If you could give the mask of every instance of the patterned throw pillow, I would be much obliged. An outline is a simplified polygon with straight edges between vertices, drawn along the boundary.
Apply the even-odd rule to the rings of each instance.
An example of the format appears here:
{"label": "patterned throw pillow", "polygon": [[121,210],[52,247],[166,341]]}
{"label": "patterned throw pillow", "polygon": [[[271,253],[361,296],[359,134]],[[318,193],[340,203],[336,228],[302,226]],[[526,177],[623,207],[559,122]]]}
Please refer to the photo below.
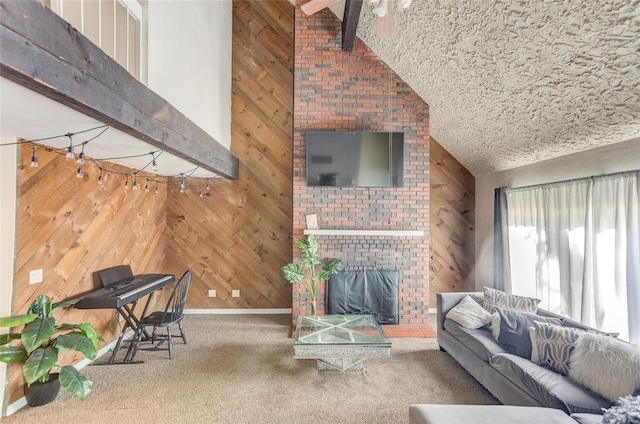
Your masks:
{"label": "patterned throw pillow", "polygon": [[483,307],[489,312],[493,306],[501,308],[531,313],[536,313],[540,300],[538,299],[508,294],[505,292],[500,290],[487,287],[484,287],[484,294]]}
{"label": "patterned throw pillow", "polygon": [[536,342],[540,361],[540,364],[556,372],[565,376],[569,375],[570,359],[570,355],[574,351],[579,335],[585,331],[582,330],[539,322],[535,321]]}
{"label": "patterned throw pillow", "polygon": [[530,359],[532,351],[532,346],[528,328],[534,326],[534,322],[541,322],[558,325],[562,325],[562,320],[557,318],[540,316],[535,314],[494,307],[491,312],[496,312],[500,318],[499,322],[500,332],[497,341],[506,351],[524,358]]}

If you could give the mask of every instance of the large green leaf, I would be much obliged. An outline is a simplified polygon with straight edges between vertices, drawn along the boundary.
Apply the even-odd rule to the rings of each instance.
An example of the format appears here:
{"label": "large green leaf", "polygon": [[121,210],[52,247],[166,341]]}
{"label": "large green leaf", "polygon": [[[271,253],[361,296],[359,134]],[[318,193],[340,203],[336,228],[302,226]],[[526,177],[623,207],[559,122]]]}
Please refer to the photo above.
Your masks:
{"label": "large green leaf", "polygon": [[40,295],[33,301],[28,311],[29,314],[37,314],[41,318],[50,317],[52,312],[52,305],[51,298],[44,295]]}
{"label": "large green leaf", "polygon": [[0,318],[0,327],[15,327],[20,325],[27,324],[35,320],[39,316],[36,314],[29,314],[25,315],[7,317]]}
{"label": "large green leaf", "polygon": [[77,298],[75,299],[67,300],[53,304],[52,309],[53,310],[55,310],[61,308],[65,308],[74,305],[79,302],[82,298]]}
{"label": "large green leaf", "polygon": [[296,241],[301,253],[301,257],[300,261],[303,266],[311,268],[320,263],[319,258],[319,250],[318,243],[314,235],[310,234],[305,238]]}
{"label": "large green leaf", "polygon": [[319,275],[320,280],[325,281],[329,279],[330,275],[336,273],[344,268],[344,263],[341,259],[333,258],[324,265],[320,274]]}
{"label": "large green leaf", "polygon": [[47,375],[56,364],[58,359],[57,349],[51,345],[46,348],[39,348],[32,352],[28,359],[25,362],[23,366],[23,374],[28,385],[30,385],[42,377]]}
{"label": "large green leaf", "polygon": [[61,386],[70,393],[82,400],[84,400],[92,390],[92,381],[89,380],[82,374],[72,366],[63,366],[60,371],[59,376],[59,381]]}
{"label": "large green leaf", "polygon": [[299,264],[295,264],[291,263],[286,265],[281,268],[281,272],[284,279],[293,284],[298,283],[304,279],[306,275],[303,267]]}
{"label": "large green leaf", "polygon": [[20,339],[21,337],[20,333],[9,333],[5,334],[1,334],[0,337],[0,346],[3,345],[7,344],[14,340]]}
{"label": "large green leaf", "polygon": [[99,336],[98,336],[93,327],[90,323],[83,323],[79,325],[79,327],[92,342],[97,351],[98,341],[99,340],[105,341]]}
{"label": "large green leaf", "polygon": [[52,317],[48,317],[43,319],[37,319],[28,325],[22,332],[22,341],[28,353],[30,353],[40,346],[47,345],[55,330],[55,319]]}
{"label": "large green leaf", "polygon": [[0,362],[9,363],[21,363],[25,361],[28,357],[27,352],[23,349],[15,346],[9,345],[4,346],[0,346]]}
{"label": "large green leaf", "polygon": [[84,334],[84,332],[74,332],[61,335],[57,338],[56,346],[59,348],[69,349],[81,352],[86,357],[91,360],[94,360],[97,356],[97,351],[93,341]]}

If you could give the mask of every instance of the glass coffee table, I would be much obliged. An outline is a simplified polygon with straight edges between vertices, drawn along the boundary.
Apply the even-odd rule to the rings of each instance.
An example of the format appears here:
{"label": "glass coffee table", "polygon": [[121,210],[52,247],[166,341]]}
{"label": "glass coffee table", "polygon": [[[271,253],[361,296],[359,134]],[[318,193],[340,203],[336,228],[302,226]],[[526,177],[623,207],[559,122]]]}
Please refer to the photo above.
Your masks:
{"label": "glass coffee table", "polygon": [[391,357],[391,342],[386,336],[377,321],[370,315],[318,315],[314,316],[298,316],[294,344],[294,359],[316,359],[318,370],[329,370],[352,371],[364,369],[364,361],[371,357]]}

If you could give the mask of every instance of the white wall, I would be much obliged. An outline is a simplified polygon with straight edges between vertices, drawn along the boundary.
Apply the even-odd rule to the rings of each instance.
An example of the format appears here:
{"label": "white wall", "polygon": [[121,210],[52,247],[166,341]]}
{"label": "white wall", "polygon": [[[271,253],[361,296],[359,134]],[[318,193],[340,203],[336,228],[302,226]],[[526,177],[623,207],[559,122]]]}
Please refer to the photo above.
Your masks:
{"label": "white wall", "polygon": [[[17,146],[13,145],[0,147],[0,204],[0,316],[6,316],[11,315],[11,304],[14,269],[15,249],[17,182]],[[0,362],[0,416],[4,416],[6,396],[6,375],[7,365]],[[0,144],[7,144],[16,142],[16,138],[0,137]],[[9,330],[3,327],[0,331],[4,332]]]}
{"label": "white wall", "polygon": [[189,0],[149,0],[147,4],[148,45],[147,70],[147,86],[160,95],[225,147],[230,148],[231,137],[232,33],[232,0],[201,1]]}
{"label": "white wall", "polygon": [[602,147],[525,166],[484,176],[476,177],[476,239],[475,243],[476,253],[476,288],[481,290],[483,285],[493,286],[493,211],[494,189],[498,187],[520,187],[561,181],[578,178],[640,169],[640,138],[624,142]]}

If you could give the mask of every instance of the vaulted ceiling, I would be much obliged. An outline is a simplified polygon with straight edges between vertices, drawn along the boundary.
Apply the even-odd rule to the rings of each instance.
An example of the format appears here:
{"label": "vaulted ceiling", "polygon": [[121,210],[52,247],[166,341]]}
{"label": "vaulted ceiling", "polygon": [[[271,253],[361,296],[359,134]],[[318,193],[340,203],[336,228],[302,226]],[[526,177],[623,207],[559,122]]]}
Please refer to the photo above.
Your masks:
{"label": "vaulted ceiling", "polygon": [[[408,9],[395,12],[392,35],[388,38],[377,38],[372,6],[365,0],[357,35],[430,105],[430,134],[476,176],[513,168],[596,147],[640,138],[640,0],[535,1],[521,0],[474,1],[470,0],[414,0]],[[345,1],[338,1],[330,7],[341,19]]]}

